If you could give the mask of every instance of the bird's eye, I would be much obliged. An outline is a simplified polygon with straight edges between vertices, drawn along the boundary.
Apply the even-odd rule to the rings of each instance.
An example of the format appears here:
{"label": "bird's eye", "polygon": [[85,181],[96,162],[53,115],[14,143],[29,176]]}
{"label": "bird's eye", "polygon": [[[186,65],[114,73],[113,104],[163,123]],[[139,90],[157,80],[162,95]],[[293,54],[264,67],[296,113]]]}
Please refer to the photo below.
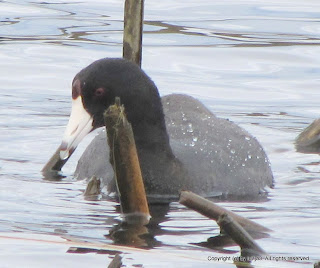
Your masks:
{"label": "bird's eye", "polygon": [[105,93],[105,89],[103,88],[97,88],[95,91],[95,96],[99,96],[97,97],[104,95]]}

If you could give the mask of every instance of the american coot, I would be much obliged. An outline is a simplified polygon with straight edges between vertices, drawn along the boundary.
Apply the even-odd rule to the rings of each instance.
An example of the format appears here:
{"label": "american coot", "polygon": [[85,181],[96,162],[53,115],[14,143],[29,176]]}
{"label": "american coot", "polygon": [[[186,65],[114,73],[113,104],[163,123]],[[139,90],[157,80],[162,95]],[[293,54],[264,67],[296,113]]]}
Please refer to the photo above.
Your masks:
{"label": "american coot", "polygon": [[[132,125],[146,190],[149,201],[165,202],[177,199],[180,190],[189,190],[206,197],[220,197],[242,199],[251,199],[265,195],[266,186],[271,187],[273,183],[273,176],[267,156],[258,141],[246,131],[230,121],[217,118],[202,104],[192,97],[180,94],[173,94],[160,98],[157,88],[151,79],[136,65],[123,59],[115,59],[105,58],[94,62],[82,70],[75,76],[72,86],[72,110],[67,128],[60,149],[60,159],[66,159],[86,134],[95,129],[104,125],[103,113],[106,108],[114,103],[115,97],[119,97],[124,105],[128,120]],[[75,175],[78,179],[88,178],[94,175],[103,178],[110,191],[114,190],[113,170],[108,161],[109,152],[104,131],[102,132],[91,143],[81,157],[76,168]]]}

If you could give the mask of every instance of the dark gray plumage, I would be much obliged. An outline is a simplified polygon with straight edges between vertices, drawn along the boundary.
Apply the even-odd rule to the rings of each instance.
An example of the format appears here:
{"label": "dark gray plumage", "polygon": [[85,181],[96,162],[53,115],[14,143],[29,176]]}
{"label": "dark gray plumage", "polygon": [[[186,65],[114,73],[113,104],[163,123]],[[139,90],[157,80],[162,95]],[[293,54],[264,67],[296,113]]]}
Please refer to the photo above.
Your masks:
{"label": "dark gray plumage", "polygon": [[[124,106],[128,121],[131,123],[147,195],[149,202],[168,202],[178,199],[180,190],[189,190],[206,197],[216,197],[242,199],[251,199],[265,196],[265,187],[272,187],[273,177],[268,158],[257,140],[246,131],[230,121],[217,118],[202,104],[197,100],[186,95],[174,94],[160,98],[157,87],[153,82],[137,65],[123,59],[115,59],[105,58],[94,62],[79,72],[75,77],[72,84],[72,111],[61,145],[45,166],[43,170],[44,175],[51,177],[59,172],[84,136],[94,129],[104,126],[103,113],[119,97]],[[80,159],[76,169],[75,175],[79,180],[95,176],[102,179],[111,192],[115,190],[115,184],[113,178],[113,170],[109,162],[109,153],[105,133],[100,133],[87,148]]]}
{"label": "dark gray plumage", "polygon": [[[189,190],[206,197],[218,196],[223,198],[242,199],[250,199],[265,196],[265,186],[272,187],[273,183],[273,176],[267,156],[258,141],[246,131],[230,121],[218,118],[214,115],[199,101],[189,96],[177,94],[162,97],[162,102],[166,125],[170,140],[170,145],[177,161],[172,165],[172,160],[151,151],[145,151],[139,156],[147,193],[149,200],[159,202],[164,202],[177,199],[180,190]],[[109,161],[109,151],[106,140],[106,134],[103,130],[87,148],[80,159],[74,175],[79,179],[89,178],[93,175],[103,178],[109,186],[109,190],[113,190],[113,171]]]}

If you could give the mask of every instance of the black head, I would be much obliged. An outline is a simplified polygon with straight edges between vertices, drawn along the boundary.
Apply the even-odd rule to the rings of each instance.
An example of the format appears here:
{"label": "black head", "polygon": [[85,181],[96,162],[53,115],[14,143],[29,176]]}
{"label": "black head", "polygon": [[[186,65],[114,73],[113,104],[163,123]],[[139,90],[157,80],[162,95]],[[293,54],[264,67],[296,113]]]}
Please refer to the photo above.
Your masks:
{"label": "black head", "polygon": [[72,110],[69,121],[61,147],[61,160],[69,156],[70,151],[74,150],[85,135],[94,129],[104,125],[103,113],[110,105],[114,104],[116,97],[120,97],[121,104],[124,105],[128,121],[132,124],[134,134],[136,142],[142,146],[150,145],[154,147],[169,146],[168,134],[167,136],[161,101],[157,88],[150,78],[135,64],[123,59],[115,59],[105,58],[94,62],[79,72],[75,77],[72,84]]}
{"label": "black head", "polygon": [[104,126],[103,113],[110,105],[115,103],[115,97],[120,97],[121,103],[124,104],[128,120],[133,124],[141,123],[141,121],[149,120],[154,123],[163,117],[162,107],[158,91],[155,85],[149,77],[135,64],[123,59],[115,59],[105,58],[94,62],[79,72],[75,77],[73,83],[73,95],[81,94],[84,108],[93,118],[93,128]]}

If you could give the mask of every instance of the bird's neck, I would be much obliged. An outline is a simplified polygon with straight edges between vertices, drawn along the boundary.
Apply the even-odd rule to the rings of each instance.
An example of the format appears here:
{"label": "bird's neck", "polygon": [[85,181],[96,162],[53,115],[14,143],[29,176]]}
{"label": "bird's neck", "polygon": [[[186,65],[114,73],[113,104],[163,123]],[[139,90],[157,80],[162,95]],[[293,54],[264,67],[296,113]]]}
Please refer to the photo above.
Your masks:
{"label": "bird's neck", "polygon": [[159,122],[152,124],[145,122],[141,122],[133,123],[132,125],[135,138],[136,145],[138,152],[142,150],[148,150],[161,155],[162,153],[167,156],[174,157],[170,146],[169,139],[166,128],[164,120],[163,122]]}
{"label": "bird's neck", "polygon": [[[168,133],[167,132],[161,100],[158,91],[155,86],[141,95],[132,95],[129,101],[125,102],[124,105],[128,120],[131,123],[134,134],[136,144],[138,151],[145,150],[152,151],[160,155],[161,152],[173,157],[173,154],[170,146]],[[129,98],[125,98],[126,101]]]}

